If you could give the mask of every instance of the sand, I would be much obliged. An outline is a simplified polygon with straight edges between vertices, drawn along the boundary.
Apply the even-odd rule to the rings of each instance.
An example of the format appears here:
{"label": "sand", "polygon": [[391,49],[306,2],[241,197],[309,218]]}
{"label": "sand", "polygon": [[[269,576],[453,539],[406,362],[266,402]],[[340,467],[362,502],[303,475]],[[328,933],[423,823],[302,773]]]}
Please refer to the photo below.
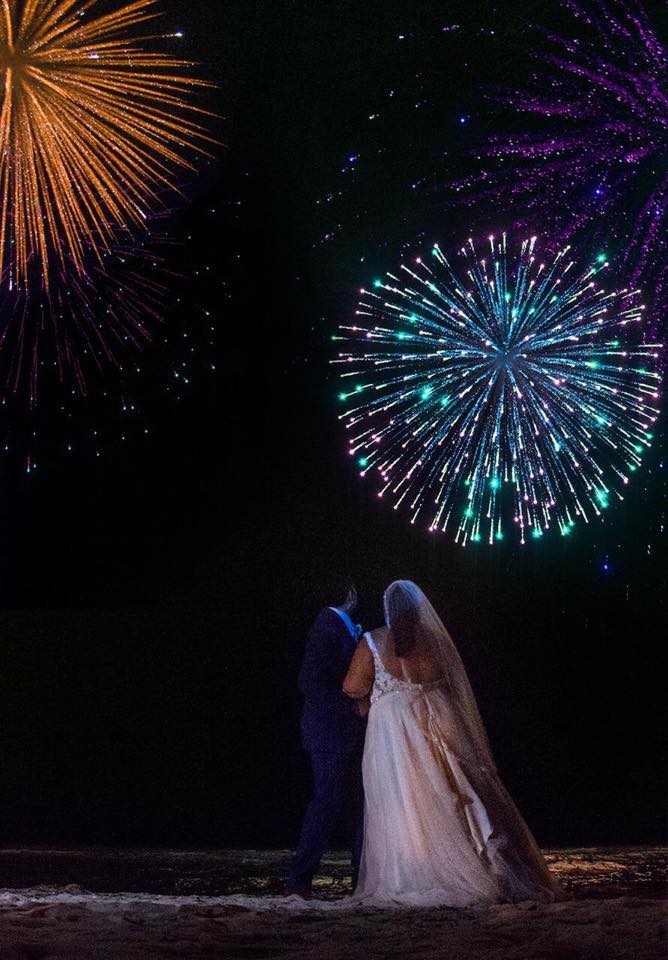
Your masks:
{"label": "sand", "polygon": [[[667,851],[655,847],[630,850],[593,850],[547,851],[547,858],[574,898],[554,905],[519,904],[457,910],[451,908],[382,910],[352,905],[341,898],[347,875],[343,856],[328,857],[317,887],[322,900],[307,901],[253,892],[234,892],[219,896],[176,892],[183,881],[192,889],[216,882],[224,891],[235,885],[249,891],[276,886],[283,874],[289,854],[279,851],[0,851],[0,879],[5,885],[12,874],[34,878],[41,862],[45,874],[71,875],[75,882],[0,889],[0,960],[108,960],[152,960],[156,958],[280,958],[290,960],[403,957],[427,960],[610,960],[666,960],[665,914],[661,896]],[[146,892],[119,888],[137,886],[140,878]]]}

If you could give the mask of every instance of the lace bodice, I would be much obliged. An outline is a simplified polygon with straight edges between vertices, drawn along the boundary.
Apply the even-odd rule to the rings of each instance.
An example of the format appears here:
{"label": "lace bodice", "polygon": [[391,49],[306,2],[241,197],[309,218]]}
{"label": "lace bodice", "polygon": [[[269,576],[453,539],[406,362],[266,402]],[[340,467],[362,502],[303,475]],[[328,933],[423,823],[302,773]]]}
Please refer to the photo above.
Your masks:
{"label": "lace bodice", "polygon": [[373,638],[369,632],[364,635],[373,656],[375,672],[374,681],[370,699],[371,704],[375,703],[381,697],[389,693],[404,691],[414,691],[435,689],[442,685],[442,680],[425,683],[418,683],[395,677],[385,669]]}

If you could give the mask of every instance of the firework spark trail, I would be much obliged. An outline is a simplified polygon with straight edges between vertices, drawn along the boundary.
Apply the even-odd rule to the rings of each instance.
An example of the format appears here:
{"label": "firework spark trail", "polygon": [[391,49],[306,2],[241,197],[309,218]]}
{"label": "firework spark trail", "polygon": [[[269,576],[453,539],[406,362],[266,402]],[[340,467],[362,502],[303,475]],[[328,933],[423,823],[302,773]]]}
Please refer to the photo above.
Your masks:
{"label": "firework spark trail", "polygon": [[567,38],[542,29],[543,43],[537,43],[533,53],[538,65],[525,85],[494,92],[493,99],[505,112],[530,122],[530,130],[493,135],[479,152],[487,162],[485,170],[448,186],[478,208],[493,204],[510,214],[515,230],[541,229],[558,247],[575,239],[616,247],[620,271],[626,271],[631,285],[642,285],[653,305],[646,322],[653,336],[665,322],[668,286],[668,242],[666,224],[668,189],[668,75],[666,54],[641,3],[612,0],[565,0],[564,5],[572,15],[579,34]]}
{"label": "firework spark trail", "polygon": [[[136,362],[142,350],[151,343],[165,321],[172,273],[167,267],[160,248],[169,246],[167,238],[154,236],[151,241],[130,246],[117,244],[81,275],[72,270],[53,276],[49,292],[40,295],[10,291],[0,298],[0,313],[4,317],[0,338],[0,396],[23,395],[29,409],[35,409],[44,377],[84,396],[89,392],[91,379],[113,368],[119,370]],[[0,291],[8,288],[0,280]]]}
{"label": "firework spark trail", "polygon": [[159,190],[175,188],[174,169],[191,166],[187,156],[192,151],[203,152],[209,136],[191,116],[206,113],[189,102],[190,91],[208,85],[185,74],[190,62],[163,53],[146,51],[141,46],[157,37],[137,35],[136,29],[156,17],[155,0],[138,0],[105,15],[87,19],[97,0],[0,0],[0,73],[4,80],[0,127],[0,271],[10,270],[13,284],[26,285],[34,265],[47,287],[53,258],[83,273],[86,252],[91,249],[101,256],[123,227],[143,226],[147,206],[156,202]]}
{"label": "firework spark trail", "polygon": [[412,523],[422,521],[430,531],[453,531],[457,543],[504,538],[508,508],[512,499],[511,523],[523,544],[528,534],[538,539],[551,526],[569,535],[577,519],[587,522],[607,509],[612,499],[624,499],[624,491],[651,443],[658,410],[660,376],[654,370],[660,346],[640,342],[639,327],[643,310],[634,291],[605,292],[597,275],[609,265],[604,255],[581,273],[565,247],[549,265],[537,260],[536,238],[523,241],[517,254],[508,250],[505,234],[498,242],[491,236],[489,254],[480,260],[471,239],[461,251],[467,261],[466,275],[460,279],[437,244],[426,262],[420,258],[362,292],[355,325],[345,325],[334,339],[351,343],[337,358],[345,388],[338,398],[348,409],[341,415],[349,434],[349,453],[357,458],[362,477],[369,473],[380,481],[379,495],[410,509]]}

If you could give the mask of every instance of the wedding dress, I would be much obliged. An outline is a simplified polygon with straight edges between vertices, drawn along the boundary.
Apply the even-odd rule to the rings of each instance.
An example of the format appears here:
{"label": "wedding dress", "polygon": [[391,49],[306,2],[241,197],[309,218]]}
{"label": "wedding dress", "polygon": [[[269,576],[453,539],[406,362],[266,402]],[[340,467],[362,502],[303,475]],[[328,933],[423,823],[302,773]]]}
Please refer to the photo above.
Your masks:
{"label": "wedding dress", "polygon": [[553,900],[561,896],[560,886],[548,870],[540,850],[496,772],[484,728],[463,665],[445,627],[424,594],[410,581],[397,581],[386,592],[386,621],[391,626],[393,605],[411,603],[417,606],[422,631],[429,637],[433,654],[443,666],[443,679],[421,684],[389,674],[383,665],[383,655],[368,632],[364,637],[373,655],[375,670],[363,760],[365,799],[364,840],[359,881],[354,897],[364,902],[462,906],[509,900]]}

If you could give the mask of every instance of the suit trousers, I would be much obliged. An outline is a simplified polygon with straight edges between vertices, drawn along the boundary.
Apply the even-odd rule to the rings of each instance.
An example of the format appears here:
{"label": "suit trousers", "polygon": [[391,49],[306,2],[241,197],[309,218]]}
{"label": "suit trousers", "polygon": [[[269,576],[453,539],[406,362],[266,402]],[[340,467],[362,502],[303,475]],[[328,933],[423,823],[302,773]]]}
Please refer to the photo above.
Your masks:
{"label": "suit trousers", "polygon": [[351,853],[353,887],[357,883],[363,836],[363,806],[364,802],[361,765],[362,752],[360,748],[347,752],[328,752],[310,751],[313,779],[314,792],[305,814],[299,842],[290,872],[290,886],[309,889],[322,857],[327,850],[337,822],[345,812],[347,830]]}

